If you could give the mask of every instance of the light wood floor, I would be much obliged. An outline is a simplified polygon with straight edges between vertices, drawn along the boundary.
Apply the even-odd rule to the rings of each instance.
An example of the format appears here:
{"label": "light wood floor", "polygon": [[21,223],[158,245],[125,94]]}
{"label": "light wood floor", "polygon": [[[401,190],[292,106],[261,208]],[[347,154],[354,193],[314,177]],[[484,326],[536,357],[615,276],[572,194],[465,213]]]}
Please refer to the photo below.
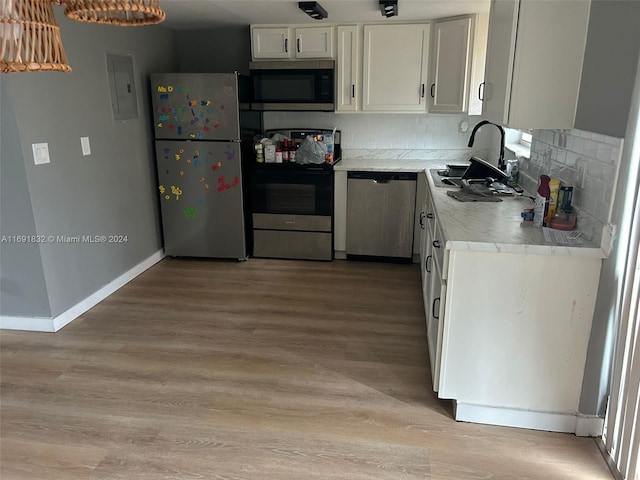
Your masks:
{"label": "light wood floor", "polygon": [[2,331],[1,336],[1,453],[0,476],[1,480],[112,479],[263,479],[455,479],[560,479],[591,480],[612,479],[593,439],[570,435],[454,422],[449,403],[437,400],[431,390],[418,266],[335,261],[328,263],[250,259],[246,262],[165,259],[56,334]]}

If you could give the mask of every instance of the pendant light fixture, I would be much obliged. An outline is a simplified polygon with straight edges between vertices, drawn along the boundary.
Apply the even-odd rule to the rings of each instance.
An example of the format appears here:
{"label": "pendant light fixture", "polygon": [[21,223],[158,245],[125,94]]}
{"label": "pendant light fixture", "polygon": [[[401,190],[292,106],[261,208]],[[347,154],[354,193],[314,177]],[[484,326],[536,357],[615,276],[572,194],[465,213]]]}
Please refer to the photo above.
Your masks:
{"label": "pendant light fixture", "polygon": [[70,19],[82,22],[108,24],[122,26],[138,26],[156,24],[164,21],[166,14],[160,7],[159,0],[53,0],[65,6],[64,14]]}
{"label": "pendant light fixture", "polygon": [[56,22],[51,2],[47,0],[0,0],[0,73],[11,73],[31,71],[57,71],[70,72],[71,68],[68,63],[61,39],[60,30]]}

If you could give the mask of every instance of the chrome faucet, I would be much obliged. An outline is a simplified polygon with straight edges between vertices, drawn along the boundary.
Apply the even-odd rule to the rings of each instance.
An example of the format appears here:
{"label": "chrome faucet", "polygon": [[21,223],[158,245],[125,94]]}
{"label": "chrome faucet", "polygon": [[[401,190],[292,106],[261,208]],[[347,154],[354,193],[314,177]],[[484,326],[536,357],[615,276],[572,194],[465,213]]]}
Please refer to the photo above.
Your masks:
{"label": "chrome faucet", "polygon": [[501,137],[500,153],[498,161],[498,168],[503,171],[507,168],[504,160],[505,138],[505,133],[503,127],[487,120],[483,120],[476,125],[473,129],[468,143],[468,147],[472,147],[474,142],[475,136],[477,130],[484,125],[489,124],[493,125],[500,130]]}

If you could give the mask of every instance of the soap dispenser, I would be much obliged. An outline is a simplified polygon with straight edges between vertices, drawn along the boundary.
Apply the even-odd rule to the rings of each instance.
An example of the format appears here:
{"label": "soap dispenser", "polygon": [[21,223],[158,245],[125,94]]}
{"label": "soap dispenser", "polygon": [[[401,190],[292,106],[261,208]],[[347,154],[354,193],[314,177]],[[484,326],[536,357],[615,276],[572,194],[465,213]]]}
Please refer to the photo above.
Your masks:
{"label": "soap dispenser", "polygon": [[542,227],[544,223],[544,219],[547,212],[550,195],[550,187],[549,185],[550,177],[546,175],[540,175],[536,199],[534,201],[534,210],[533,227]]}

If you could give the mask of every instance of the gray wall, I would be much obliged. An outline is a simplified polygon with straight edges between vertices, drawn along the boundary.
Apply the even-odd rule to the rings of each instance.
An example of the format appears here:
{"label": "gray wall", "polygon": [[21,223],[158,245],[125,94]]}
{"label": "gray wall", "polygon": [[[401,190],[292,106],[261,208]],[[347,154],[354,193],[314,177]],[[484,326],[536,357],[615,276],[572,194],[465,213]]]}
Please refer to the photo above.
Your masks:
{"label": "gray wall", "polygon": [[[630,111],[619,175],[619,181],[616,189],[611,218],[611,222],[618,227],[618,235],[614,242],[611,254],[603,263],[587,359],[580,409],[582,413],[605,415],[610,385],[610,371],[612,360],[611,355],[613,351],[620,322],[619,306],[621,299],[623,284],[621,265],[628,255],[628,232],[631,226],[631,211],[633,201],[629,195],[637,192],[638,185],[627,183],[632,165],[632,155],[637,155],[638,144],[637,139],[640,132],[640,58],[636,57],[637,72],[635,78],[633,96],[627,99]],[[631,57],[628,62],[634,63]]]}
{"label": "gray wall", "polygon": [[[576,126],[584,129],[625,138],[621,163],[610,223],[617,225],[619,233],[629,221],[627,209],[627,192],[638,187],[634,185],[627,185],[625,179],[629,177],[633,139],[640,126],[640,30],[637,25],[640,20],[640,1],[594,1],[592,5],[587,47]],[[580,411],[585,414],[604,415],[609,391],[611,356],[615,343],[619,321],[618,304],[622,286],[622,279],[619,264],[627,255],[626,239],[617,235],[612,253],[603,263],[583,383]],[[633,94],[636,100],[632,101]]]}
{"label": "gray wall", "polygon": [[640,50],[640,2],[625,0],[593,0],[591,6],[589,25],[575,124],[575,128],[620,138],[624,137],[629,111],[629,101],[631,97],[635,76],[638,54]]}
{"label": "gray wall", "polygon": [[250,30],[249,26],[231,26],[229,27],[218,27],[214,29],[205,29],[179,32],[176,37],[178,51],[180,52],[179,65],[179,71],[187,73],[224,73],[237,71],[241,74],[249,75],[249,64],[251,57]]}
{"label": "gray wall", "polygon": [[[38,255],[33,246],[25,246],[9,261],[2,252],[2,314],[21,316],[39,315],[55,317],[89,296],[160,249],[161,241],[151,123],[149,114],[148,73],[160,71],[174,71],[178,68],[174,32],[160,26],[128,28],[79,23],[67,20],[58,8],[56,12],[72,73],[38,72],[3,76],[3,93],[13,101],[13,110],[2,108],[2,137],[12,137],[14,148],[2,148],[2,173],[3,201],[2,232],[34,231],[40,235],[127,235],[127,242],[115,244],[78,244],[48,243],[40,245],[41,267],[30,265],[28,271],[24,271],[24,258]],[[133,55],[139,118],[120,123],[112,120],[105,56],[107,52]],[[34,166],[30,144],[48,141],[51,164]],[[5,216],[5,185],[10,185],[21,204],[20,215]],[[80,144],[80,136],[90,137],[92,155],[83,157]],[[40,268],[44,274],[50,312],[42,300],[42,282]],[[15,135],[9,130],[12,122],[16,127]],[[10,292],[14,287],[22,289],[18,294]]]}
{"label": "gray wall", "polygon": [[[0,76],[0,237],[24,236],[36,236],[36,230],[27,181],[24,161],[20,145],[20,140],[14,114],[13,102],[7,90],[5,76]],[[10,240],[0,243],[0,303],[1,313],[5,315],[17,314],[36,317],[49,317],[51,313],[49,306],[40,250],[36,243],[14,243]]]}

